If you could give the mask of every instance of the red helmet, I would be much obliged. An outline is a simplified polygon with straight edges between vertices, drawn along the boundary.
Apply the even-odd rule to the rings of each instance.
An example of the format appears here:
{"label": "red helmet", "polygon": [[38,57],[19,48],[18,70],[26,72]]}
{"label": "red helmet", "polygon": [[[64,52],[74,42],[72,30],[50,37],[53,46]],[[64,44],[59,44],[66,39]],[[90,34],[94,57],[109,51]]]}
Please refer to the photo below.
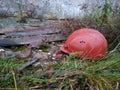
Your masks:
{"label": "red helmet", "polygon": [[104,36],[98,31],[93,29],[83,28],[84,29],[80,29],[73,32],[68,38],[65,43],[61,48],[60,46],[60,50],[64,52],[69,54],[72,53],[77,52],[79,53],[78,56],[83,58],[95,60],[103,58],[106,56],[107,46],[108,48],[107,42]]}

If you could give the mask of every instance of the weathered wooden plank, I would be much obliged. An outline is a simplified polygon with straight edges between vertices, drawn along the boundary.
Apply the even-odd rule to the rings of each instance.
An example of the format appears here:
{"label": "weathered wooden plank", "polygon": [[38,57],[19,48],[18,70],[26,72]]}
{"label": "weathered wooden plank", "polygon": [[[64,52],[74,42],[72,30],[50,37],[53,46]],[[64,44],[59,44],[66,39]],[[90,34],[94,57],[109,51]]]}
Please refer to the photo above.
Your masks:
{"label": "weathered wooden plank", "polygon": [[1,31],[0,29],[0,46],[4,46],[19,45],[28,44],[36,42],[34,43],[40,43],[44,41],[48,42],[57,41],[65,40],[66,38],[66,36],[62,34],[61,35],[62,30],[60,26],[59,28],[56,23],[56,25],[52,23],[48,23],[46,24],[42,24],[41,26],[34,28],[31,27],[31,29],[29,26],[25,27],[25,25],[22,29],[22,27],[13,28],[13,27],[8,30],[6,29]]}
{"label": "weathered wooden plank", "polygon": [[13,38],[8,38],[0,39],[0,46],[4,46],[17,45],[30,44],[30,43],[39,42],[40,43],[44,41],[48,42],[57,41],[65,40],[67,38],[61,34],[57,34],[51,35],[53,34],[49,35],[43,35],[31,36],[27,37]]}
{"label": "weathered wooden plank", "polygon": [[[41,35],[54,34],[62,32],[61,31],[61,29],[54,30],[50,29],[52,30],[48,29],[44,30],[38,29],[39,30],[26,31],[27,30],[23,31],[17,31],[11,32],[3,33],[3,35],[8,36],[26,36],[37,35]],[[1,34],[2,36],[2,33]]]}

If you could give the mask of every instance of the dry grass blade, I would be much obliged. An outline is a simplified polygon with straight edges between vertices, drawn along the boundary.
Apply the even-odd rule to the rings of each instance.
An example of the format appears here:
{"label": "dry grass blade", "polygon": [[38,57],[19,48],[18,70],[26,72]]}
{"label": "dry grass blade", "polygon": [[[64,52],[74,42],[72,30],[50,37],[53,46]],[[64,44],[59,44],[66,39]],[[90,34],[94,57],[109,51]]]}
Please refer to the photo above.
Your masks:
{"label": "dry grass blade", "polygon": [[108,85],[106,87],[110,89],[110,90],[114,90],[113,89],[112,85],[107,81],[109,80],[107,80],[101,76],[98,77],[104,82],[104,84]]}

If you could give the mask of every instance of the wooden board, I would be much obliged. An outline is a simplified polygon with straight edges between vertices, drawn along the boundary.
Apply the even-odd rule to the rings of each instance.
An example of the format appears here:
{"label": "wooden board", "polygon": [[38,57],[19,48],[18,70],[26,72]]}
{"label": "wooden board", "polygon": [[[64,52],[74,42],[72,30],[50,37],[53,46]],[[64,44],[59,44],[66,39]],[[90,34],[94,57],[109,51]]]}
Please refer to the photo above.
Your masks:
{"label": "wooden board", "polygon": [[17,27],[12,27],[11,30],[8,26],[8,29],[0,30],[0,46],[4,46],[19,45],[28,44],[36,42],[41,43],[43,41],[49,42],[56,41],[65,40],[67,36],[66,36],[61,33],[62,31],[62,29],[61,28],[56,26],[53,24],[48,24],[46,25],[44,24],[38,27],[33,27],[27,26],[19,27],[15,28]]}

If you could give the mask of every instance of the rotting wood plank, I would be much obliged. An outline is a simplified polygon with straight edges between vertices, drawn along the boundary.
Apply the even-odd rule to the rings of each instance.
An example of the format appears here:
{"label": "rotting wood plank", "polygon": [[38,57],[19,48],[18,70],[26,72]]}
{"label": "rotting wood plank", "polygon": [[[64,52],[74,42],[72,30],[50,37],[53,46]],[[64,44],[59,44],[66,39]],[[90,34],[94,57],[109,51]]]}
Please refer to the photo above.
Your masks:
{"label": "rotting wood plank", "polygon": [[40,43],[44,41],[47,42],[58,41],[65,40],[67,36],[62,34],[61,31],[63,30],[59,27],[55,26],[51,24],[47,25],[49,24],[45,25],[43,25],[39,27],[31,29],[29,28],[30,29],[25,28],[20,30],[14,28],[14,30],[11,30],[7,31],[9,30],[3,31],[4,30],[0,31],[0,46],[4,46],[19,45],[28,44],[36,42]]}
{"label": "rotting wood plank", "polygon": [[40,35],[34,36],[24,37],[12,38],[8,38],[0,39],[0,46],[6,46],[15,45],[19,45],[28,44],[36,42],[40,43],[44,41],[47,42],[59,41],[64,40],[67,38],[61,34],[55,34],[53,35]]}

